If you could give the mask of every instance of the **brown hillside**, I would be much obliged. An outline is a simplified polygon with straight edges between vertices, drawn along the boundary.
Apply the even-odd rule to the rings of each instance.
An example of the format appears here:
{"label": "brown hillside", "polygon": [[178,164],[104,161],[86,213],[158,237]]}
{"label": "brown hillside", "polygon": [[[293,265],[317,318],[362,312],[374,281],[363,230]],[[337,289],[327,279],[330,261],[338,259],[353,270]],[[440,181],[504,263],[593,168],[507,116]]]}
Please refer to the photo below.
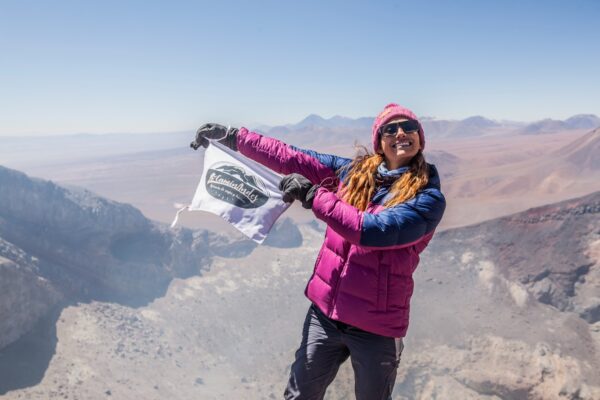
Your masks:
{"label": "brown hillside", "polygon": [[591,170],[595,171],[600,170],[600,128],[596,128],[584,136],[579,138],[563,148],[558,150],[555,154],[563,157],[567,161],[575,165],[582,170]]}

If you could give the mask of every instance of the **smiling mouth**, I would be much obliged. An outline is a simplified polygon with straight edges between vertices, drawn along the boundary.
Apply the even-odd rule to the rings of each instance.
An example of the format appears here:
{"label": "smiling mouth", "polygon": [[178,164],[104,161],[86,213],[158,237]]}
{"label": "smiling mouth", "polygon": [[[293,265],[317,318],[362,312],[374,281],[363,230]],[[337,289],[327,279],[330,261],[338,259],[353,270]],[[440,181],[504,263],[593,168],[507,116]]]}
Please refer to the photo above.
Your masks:
{"label": "smiling mouth", "polygon": [[411,147],[413,143],[411,142],[413,141],[405,140],[403,141],[399,141],[393,144],[392,147],[395,148],[404,148]]}

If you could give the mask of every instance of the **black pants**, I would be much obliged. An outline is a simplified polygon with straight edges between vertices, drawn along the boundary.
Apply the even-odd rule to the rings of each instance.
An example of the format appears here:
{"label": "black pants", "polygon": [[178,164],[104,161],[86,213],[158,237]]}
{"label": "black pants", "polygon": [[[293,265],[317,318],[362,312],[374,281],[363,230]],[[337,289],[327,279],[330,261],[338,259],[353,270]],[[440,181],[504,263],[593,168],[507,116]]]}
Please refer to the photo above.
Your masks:
{"label": "black pants", "polygon": [[401,337],[396,339],[373,334],[340,322],[329,319],[315,305],[311,305],[305,319],[301,344],[295,355],[295,360],[292,366],[289,381],[284,394],[285,399],[322,400],[328,386],[333,380],[341,364],[350,357],[355,376],[355,388],[356,400],[390,400],[403,346]]}

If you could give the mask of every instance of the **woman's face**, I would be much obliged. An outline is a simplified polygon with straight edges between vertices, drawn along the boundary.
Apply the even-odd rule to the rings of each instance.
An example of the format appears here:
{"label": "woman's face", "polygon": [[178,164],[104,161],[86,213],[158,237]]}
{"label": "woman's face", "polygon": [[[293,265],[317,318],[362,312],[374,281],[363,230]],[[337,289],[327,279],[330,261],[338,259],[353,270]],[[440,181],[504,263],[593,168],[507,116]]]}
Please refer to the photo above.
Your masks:
{"label": "woman's face", "polygon": [[[418,131],[406,133],[399,128],[395,136],[390,136],[382,135],[380,139],[381,148],[384,156],[387,168],[391,170],[399,168],[408,165],[410,161],[418,152],[420,148],[420,139]],[[407,121],[407,118],[400,118],[389,121],[386,125],[391,123],[398,122]]]}

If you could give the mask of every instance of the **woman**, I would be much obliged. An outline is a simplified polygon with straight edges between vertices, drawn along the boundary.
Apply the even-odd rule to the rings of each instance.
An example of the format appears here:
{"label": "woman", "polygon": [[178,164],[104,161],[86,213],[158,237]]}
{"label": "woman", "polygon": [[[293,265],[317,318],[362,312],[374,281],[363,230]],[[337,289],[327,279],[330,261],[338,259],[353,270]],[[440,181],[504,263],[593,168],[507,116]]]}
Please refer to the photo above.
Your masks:
{"label": "woman", "polygon": [[213,124],[202,125],[191,147],[208,146],[208,139],[214,139],[282,174],[290,174],[283,178],[280,185],[286,201],[299,200],[327,225],[325,239],[316,261],[313,274],[308,283],[305,293],[312,303],[305,320],[301,345],[297,351],[285,393],[285,399],[322,399],[342,363],[350,356],[355,375],[356,400],[390,399],[409,321],[409,304],[413,289],[412,275],[419,261],[419,255],[429,243],[445,209],[445,200],[440,190],[439,176],[434,166],[426,163],[422,153],[425,143],[422,126],[413,112],[396,104],[388,104],[375,120],[372,131],[373,153],[350,159],[299,149],[249,131],[245,128],[235,129]]}

